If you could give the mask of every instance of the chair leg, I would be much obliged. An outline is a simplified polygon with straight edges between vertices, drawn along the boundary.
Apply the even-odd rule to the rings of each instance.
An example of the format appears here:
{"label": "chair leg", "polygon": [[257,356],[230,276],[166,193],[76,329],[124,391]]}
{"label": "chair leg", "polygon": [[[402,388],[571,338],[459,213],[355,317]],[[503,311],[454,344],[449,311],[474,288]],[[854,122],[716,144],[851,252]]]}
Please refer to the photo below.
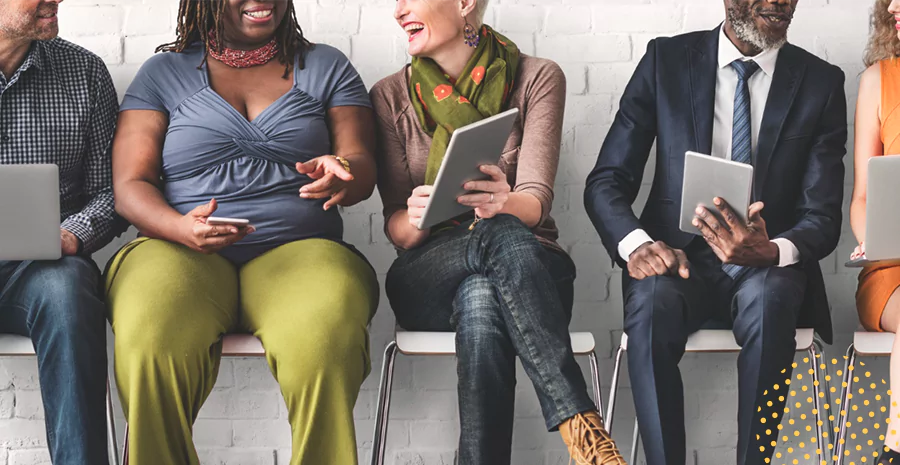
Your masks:
{"label": "chair leg", "polygon": [[626,350],[620,345],[617,351],[614,364],[612,381],[611,382],[610,395],[609,402],[606,414],[606,425],[607,429],[611,434],[613,425],[615,404],[617,395],[618,384],[622,358]]}
{"label": "chair leg", "polygon": [[122,464],[127,465],[129,464],[129,426],[126,419],[125,432],[123,443]]}
{"label": "chair leg", "polygon": [[591,372],[591,381],[596,405],[601,417],[603,417],[602,407],[603,401],[602,403],[601,383],[599,375],[599,370],[596,352],[592,351],[588,355]]}
{"label": "chair leg", "polygon": [[640,434],[637,419],[635,419],[630,459],[629,463],[632,465],[637,465],[637,462],[639,455]]}
{"label": "chair leg", "polygon": [[839,431],[838,435],[835,439],[836,445],[836,454],[835,465],[843,465],[844,459],[844,452],[846,448],[846,425],[850,410],[849,401],[849,395],[852,389],[853,379],[850,368],[854,366],[857,354],[852,343],[848,348],[847,353],[847,359],[844,365],[844,371],[842,379],[842,390],[840,402]]}
{"label": "chair leg", "polygon": [[108,453],[110,461],[114,465],[119,465],[117,438],[115,427],[115,422],[112,397],[111,392],[109,379],[107,379],[106,386],[106,405],[108,445]]}
{"label": "chair leg", "polygon": [[378,403],[376,410],[375,432],[374,433],[371,465],[383,465],[386,446],[386,438],[390,406],[394,364],[396,356],[398,351],[396,341],[391,341],[385,349],[379,390]]}
{"label": "chair leg", "polygon": [[818,464],[824,463],[827,452],[825,435],[823,434],[825,422],[823,421],[823,417],[827,419],[827,415],[823,415],[823,408],[822,399],[820,396],[820,388],[822,385],[820,381],[818,363],[820,353],[816,344],[815,342],[809,349],[810,365],[812,370],[813,382],[812,390],[815,402],[815,413],[814,417],[816,422],[817,440],[817,452]]}
{"label": "chair leg", "polygon": [[831,380],[829,374],[829,369],[827,361],[825,357],[824,343],[816,337],[814,343],[819,354],[821,362],[820,365],[824,367],[821,374],[822,380],[819,384],[829,389],[824,389],[825,397],[825,405],[827,406],[825,410],[825,421],[827,421],[829,435],[833,438],[833,434],[834,422],[829,419],[830,408],[833,406],[831,393],[830,392],[830,384]]}

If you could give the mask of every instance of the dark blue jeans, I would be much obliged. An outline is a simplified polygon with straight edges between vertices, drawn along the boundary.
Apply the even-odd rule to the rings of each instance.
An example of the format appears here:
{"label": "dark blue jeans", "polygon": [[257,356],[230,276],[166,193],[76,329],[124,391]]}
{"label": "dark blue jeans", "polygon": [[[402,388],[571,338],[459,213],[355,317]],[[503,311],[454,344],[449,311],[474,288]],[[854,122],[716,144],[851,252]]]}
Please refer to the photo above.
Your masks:
{"label": "dark blue jeans", "polygon": [[510,463],[516,378],[515,359],[518,355],[536,390],[548,430],[556,430],[561,423],[576,414],[597,409],[587,392],[585,381],[572,352],[568,329],[572,309],[575,266],[566,253],[542,246],[527,227],[512,215],[502,215],[480,222],[472,232],[468,230],[468,223],[436,235],[419,248],[401,253],[387,274],[386,291],[400,326],[408,330],[425,331],[456,331],[460,428],[459,461],[461,465],[501,465]]}
{"label": "dark blue jeans", "polygon": [[31,338],[36,350],[50,455],[53,465],[108,465],[105,408],[107,369],[105,305],[101,299],[100,271],[91,259],[80,257],[67,257],[57,261],[0,262],[0,332],[20,334]]}

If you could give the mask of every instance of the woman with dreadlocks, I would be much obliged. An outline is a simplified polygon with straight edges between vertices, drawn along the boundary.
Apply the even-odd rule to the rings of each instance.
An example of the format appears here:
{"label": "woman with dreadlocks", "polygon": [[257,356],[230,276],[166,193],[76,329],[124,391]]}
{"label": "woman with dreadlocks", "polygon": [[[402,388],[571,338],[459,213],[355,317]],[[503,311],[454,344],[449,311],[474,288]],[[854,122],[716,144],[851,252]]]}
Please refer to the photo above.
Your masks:
{"label": "woman with dreadlocks", "polygon": [[[127,447],[130,465],[199,464],[192,442],[192,426],[218,375],[223,333],[248,331],[260,339],[286,402],[292,433],[292,465],[356,464],[357,456],[352,412],[361,384],[370,371],[367,326],[377,306],[379,290],[375,274],[363,256],[342,240],[342,223],[337,206],[350,206],[371,197],[375,183],[373,118],[366,89],[347,57],[332,47],[306,42],[298,25],[291,0],[181,0],[176,41],[165,45],[140,70],[123,100],[113,152],[116,210],[138,228],[142,237],[124,247],[107,267],[107,288],[110,319],[116,336],[115,373],[129,429]],[[251,224],[241,225],[227,218],[247,218]]]}

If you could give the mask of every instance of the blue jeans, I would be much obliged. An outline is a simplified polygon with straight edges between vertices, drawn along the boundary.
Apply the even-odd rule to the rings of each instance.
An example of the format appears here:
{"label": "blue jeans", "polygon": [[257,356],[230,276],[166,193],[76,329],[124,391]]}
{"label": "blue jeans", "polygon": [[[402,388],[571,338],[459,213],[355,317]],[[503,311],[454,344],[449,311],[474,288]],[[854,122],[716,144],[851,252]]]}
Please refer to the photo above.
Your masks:
{"label": "blue jeans", "polygon": [[80,257],[67,257],[57,261],[28,261],[22,262],[0,261],[0,331],[31,337],[36,351],[50,456],[54,465],[108,465],[106,429],[105,400],[107,368],[105,306],[101,298],[100,272],[91,259]]}
{"label": "blue jeans", "polygon": [[516,378],[515,359],[518,355],[536,390],[548,430],[556,430],[561,423],[577,414],[597,409],[587,392],[585,381],[572,352],[568,329],[573,303],[574,262],[563,252],[542,246],[527,227],[512,215],[502,215],[480,222],[472,232],[468,230],[468,223],[435,235],[419,248],[401,253],[388,272],[385,289],[400,326],[408,330],[425,331],[456,331],[460,428],[459,461],[461,465],[510,464]]}

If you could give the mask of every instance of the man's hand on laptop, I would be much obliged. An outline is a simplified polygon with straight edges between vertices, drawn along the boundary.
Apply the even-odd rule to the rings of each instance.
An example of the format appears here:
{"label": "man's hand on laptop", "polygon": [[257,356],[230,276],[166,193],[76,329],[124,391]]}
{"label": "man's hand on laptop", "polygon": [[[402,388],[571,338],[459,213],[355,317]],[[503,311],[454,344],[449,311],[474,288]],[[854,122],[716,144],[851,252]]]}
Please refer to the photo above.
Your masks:
{"label": "man's hand on laptop", "polygon": [[685,253],[681,250],[671,248],[662,241],[644,243],[630,255],[627,265],[629,275],[636,280],[640,280],[655,276],[673,276],[677,275],[687,280],[690,274],[689,269],[690,265]]}
{"label": "man's hand on laptop", "polygon": [[698,227],[705,240],[723,263],[753,267],[766,267],[778,265],[779,251],[778,246],[770,241],[767,233],[765,221],[760,215],[765,205],[761,202],[756,202],[749,207],[748,224],[743,224],[732,208],[722,198],[715,198],[714,203],[727,224],[722,224],[706,207],[698,207],[692,224]]}
{"label": "man's hand on laptop", "polygon": [[61,248],[63,256],[72,256],[77,255],[81,247],[81,242],[74,234],[67,230],[61,228]]}

